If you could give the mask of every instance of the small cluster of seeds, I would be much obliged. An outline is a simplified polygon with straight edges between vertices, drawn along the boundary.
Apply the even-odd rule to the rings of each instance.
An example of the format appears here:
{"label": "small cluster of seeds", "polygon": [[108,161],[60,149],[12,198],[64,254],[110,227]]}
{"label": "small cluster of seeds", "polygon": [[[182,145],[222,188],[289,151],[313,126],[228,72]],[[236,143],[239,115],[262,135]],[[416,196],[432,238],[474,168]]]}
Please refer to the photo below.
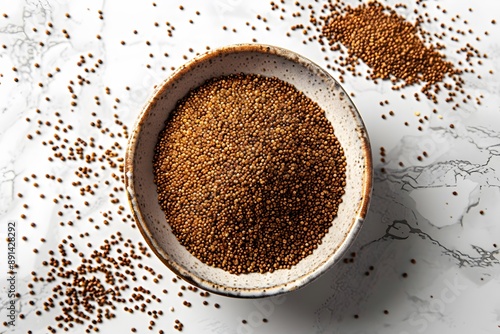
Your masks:
{"label": "small cluster of seeds", "polygon": [[212,79],[191,92],[180,101],[159,137],[154,158],[154,170],[159,202],[176,237],[190,252],[206,264],[221,268],[231,273],[270,272],[279,269],[290,268],[316,249],[331,225],[344,192],[346,160],[343,151],[323,110],[314,102],[291,85],[276,78],[241,74]]}
{"label": "small cluster of seeds", "polygon": [[[86,333],[99,332],[99,328],[105,319],[115,319],[118,306],[123,305],[122,310],[133,315],[136,312],[146,313],[151,318],[147,329],[152,330],[156,327],[157,319],[164,314],[161,298],[152,291],[144,287],[143,283],[151,279],[153,283],[160,284],[163,278],[162,274],[156,273],[154,269],[143,264],[143,258],[152,256],[141,242],[136,243],[129,239],[125,240],[120,232],[113,234],[97,247],[88,242],[86,248],[95,250],[89,252],[79,250],[73,237],[69,235],[58,245],[57,251],[49,250],[50,259],[44,260],[41,265],[47,269],[42,273],[32,272],[32,283],[28,284],[29,292],[32,296],[36,295],[36,284],[43,284],[52,283],[52,294],[46,298],[43,304],[43,310],[39,309],[32,313],[26,314],[20,314],[20,318],[30,318],[35,315],[42,316],[44,312],[56,312],[54,319],[58,326],[46,328],[55,334],[57,328],[67,331],[77,325],[86,325]],[[181,285],[177,296],[183,297],[183,291],[189,290],[195,295],[198,291],[197,287]],[[174,328],[181,331],[184,325],[176,318]],[[206,298],[211,295],[207,292],[199,292],[201,298]],[[79,235],[83,239],[89,238],[89,232]],[[184,300],[183,305],[191,308],[191,302]],[[163,288],[162,295],[168,294],[167,290]],[[34,306],[36,302],[32,300],[28,303]],[[204,300],[203,305],[208,305],[208,301]],[[176,283],[178,279],[174,278],[172,283]]]}
{"label": "small cluster of seeds", "polygon": [[[87,247],[95,249],[90,253],[80,251],[74,243],[71,234],[59,244],[57,252],[49,251],[50,259],[41,263],[49,269],[42,275],[32,272],[32,283],[28,284],[31,296],[35,294],[35,284],[41,284],[59,282],[52,287],[52,295],[48,297],[43,304],[43,310],[36,310],[35,315],[40,316],[45,312],[58,311],[54,319],[58,327],[66,331],[75,325],[87,324],[86,333],[99,332],[99,325],[106,319],[113,319],[118,305],[125,304],[124,311],[131,313],[138,311],[149,314],[152,322],[163,314],[162,310],[151,309],[151,302],[161,303],[161,299],[140,285],[137,281],[147,280],[147,276],[152,276],[154,282],[158,283],[162,278],[162,274],[156,274],[152,268],[142,266],[141,261],[143,256],[150,258],[150,254],[142,244],[135,245],[130,239],[125,240],[119,231],[108,239],[99,247],[94,247],[91,243],[87,243]],[[68,252],[78,254],[79,264],[74,266]],[[81,234],[81,238],[87,238],[89,234]],[[138,275],[142,270],[146,274],[141,277]],[[30,305],[34,305],[34,301],[30,301]]]}
{"label": "small cluster of seeds", "polygon": [[405,82],[400,87],[425,82],[422,92],[427,92],[437,83],[442,82],[445,76],[459,74],[453,67],[452,63],[445,61],[443,56],[432,45],[428,46],[419,38],[417,25],[407,21],[394,10],[377,2],[370,2],[354,8],[348,6],[343,13],[334,12],[325,19],[325,23],[322,29],[322,33],[335,48],[340,48],[339,42],[347,48],[348,54],[343,63],[345,67],[353,69],[360,59],[371,68],[370,79],[391,79],[395,83],[401,80]]}
{"label": "small cluster of seeds", "polygon": [[[344,82],[344,76],[348,73],[355,77],[365,75],[366,79],[378,84],[378,79],[391,81],[393,91],[412,85],[420,85],[422,94],[436,104],[440,100],[439,95],[441,91],[447,91],[445,102],[453,104],[453,109],[457,109],[461,103],[475,102],[481,104],[482,95],[474,97],[465,92],[465,80],[463,74],[475,74],[479,79],[483,78],[474,67],[483,65],[483,60],[489,58],[470,43],[459,44],[461,37],[474,37],[478,43],[483,37],[467,27],[468,21],[458,14],[450,18],[451,24],[443,22],[443,18],[431,17],[428,12],[429,4],[424,1],[416,1],[414,10],[410,12],[407,5],[400,3],[390,6],[377,1],[371,1],[354,7],[341,0],[329,0],[323,4],[319,10],[316,5],[309,4],[307,8],[298,1],[294,4],[300,9],[293,17],[299,17],[301,12],[309,11],[309,25],[302,22],[291,26],[291,32],[302,32],[304,44],[315,41],[319,43],[323,52],[331,51],[337,55],[332,59],[326,55],[327,67],[339,73],[340,82]],[[451,63],[444,54],[452,55],[453,51],[460,60]],[[425,29],[425,25],[442,30],[431,34]],[[361,72],[361,62],[370,67],[365,74]],[[436,9],[446,15],[448,11],[437,4]],[[273,11],[281,8],[277,3],[271,1]],[[420,101],[419,93],[414,93],[415,100]],[[406,18],[411,15],[415,17],[412,23]],[[484,36],[489,36],[488,31],[484,31]],[[496,20],[491,20],[491,24],[496,24]],[[447,50],[447,46],[452,46],[452,50]],[[493,70],[489,70],[489,74],[493,74]],[[293,36],[288,31],[287,36]]]}

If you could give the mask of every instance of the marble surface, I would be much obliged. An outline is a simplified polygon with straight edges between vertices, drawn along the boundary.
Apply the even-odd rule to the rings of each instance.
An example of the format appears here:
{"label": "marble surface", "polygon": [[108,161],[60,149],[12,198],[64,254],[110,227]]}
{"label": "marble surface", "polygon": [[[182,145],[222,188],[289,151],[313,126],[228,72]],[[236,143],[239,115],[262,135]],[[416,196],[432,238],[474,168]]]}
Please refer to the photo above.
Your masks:
{"label": "marble surface", "polygon": [[[207,298],[180,287],[186,283],[172,281],[173,275],[154,257],[145,257],[141,262],[163,276],[157,284],[150,278],[139,283],[163,300],[147,306],[163,312],[150,331],[148,313],[135,312],[132,316],[122,309],[126,304],[117,305],[115,319],[106,319],[98,326],[101,333],[129,333],[134,326],[138,333],[174,333],[175,318],[180,320],[186,333],[500,333],[500,226],[498,222],[500,211],[500,24],[490,24],[500,10],[500,1],[439,1],[442,10],[437,10],[435,1],[424,1],[431,16],[453,25],[451,18],[458,14],[474,32],[457,43],[445,39],[447,58],[456,63],[462,58],[452,50],[468,41],[489,57],[471,73],[464,73],[466,95],[481,96],[481,104],[471,102],[453,110],[451,104],[412,99],[419,87],[408,87],[396,93],[386,81],[375,84],[360,77],[346,77],[345,89],[351,93],[370,134],[375,165],[374,195],[367,219],[346,261],[301,290],[269,299],[241,300],[212,295]],[[126,137],[149,93],[177,67],[206,49],[229,44],[254,41],[290,48],[325,67],[340,55],[322,51],[318,42],[305,40],[301,30],[290,31],[292,24],[309,24],[307,5],[319,10],[324,2],[285,1],[274,11],[268,1],[223,0],[178,2],[96,1],[1,1],[0,7],[0,39],[0,255],[1,309],[0,333],[48,333],[48,326],[57,327],[58,307],[36,316],[58,282],[37,282],[31,290],[32,270],[42,277],[49,269],[41,264],[50,258],[47,251],[56,250],[64,238],[87,256],[94,249],[86,244],[99,245],[117,231],[136,245],[143,239],[133,224],[120,177]],[[1,325],[7,318],[7,222],[16,221],[17,290],[19,314],[14,328]],[[77,140],[83,149],[82,159],[61,161],[61,156],[69,158]],[[411,21],[415,3],[407,0],[407,8],[399,11]],[[70,333],[84,333],[88,323],[67,328]],[[424,28],[432,33],[440,31],[439,24],[427,24]],[[95,152],[97,161],[86,162],[85,155]],[[77,255],[69,254],[74,263],[68,269],[78,265]],[[86,179],[82,167],[93,168]],[[133,293],[131,289],[123,293],[127,299]],[[307,7],[299,17],[300,5]],[[182,305],[185,299],[193,306]]]}

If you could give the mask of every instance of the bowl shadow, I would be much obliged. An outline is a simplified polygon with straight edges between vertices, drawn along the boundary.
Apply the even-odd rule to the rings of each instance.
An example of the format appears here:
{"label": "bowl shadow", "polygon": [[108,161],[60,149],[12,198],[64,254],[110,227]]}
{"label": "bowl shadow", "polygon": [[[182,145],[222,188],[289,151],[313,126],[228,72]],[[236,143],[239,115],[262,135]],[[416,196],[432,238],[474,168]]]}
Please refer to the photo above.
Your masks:
{"label": "bowl shadow", "polygon": [[[425,247],[422,243],[418,246],[418,238],[412,238],[409,231],[417,218],[412,216],[412,210],[408,208],[414,207],[414,202],[396,180],[390,176],[390,171],[383,173],[375,171],[372,200],[366,219],[356,239],[343,259],[315,281],[304,287],[283,296],[284,301],[280,306],[280,311],[284,312],[287,318],[296,319],[304,318],[304,321],[313,322],[316,333],[331,332],[341,322],[350,319],[354,320],[371,318],[375,321],[383,317],[385,309],[396,308],[400,299],[405,297],[400,288],[394,288],[405,280],[409,280],[399,262],[403,259],[411,259],[416,247]],[[314,310],[314,314],[309,314],[304,310]],[[418,275],[412,275],[411,279],[416,279]]]}

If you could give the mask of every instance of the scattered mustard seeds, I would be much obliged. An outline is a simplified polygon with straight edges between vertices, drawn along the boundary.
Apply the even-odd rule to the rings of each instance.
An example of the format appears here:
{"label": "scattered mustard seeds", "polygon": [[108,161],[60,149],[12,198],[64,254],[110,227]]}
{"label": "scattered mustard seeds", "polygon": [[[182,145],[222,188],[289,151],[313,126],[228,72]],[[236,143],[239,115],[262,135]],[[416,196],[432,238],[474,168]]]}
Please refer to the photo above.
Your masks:
{"label": "scattered mustard seeds", "polygon": [[159,136],[154,157],[154,171],[158,194],[158,199],[175,236],[186,249],[206,264],[237,274],[256,272],[271,272],[278,269],[290,268],[315,250],[332,224],[344,191],[346,162],[343,150],[334,134],[334,130],[320,107],[293,86],[276,78],[241,74],[212,79],[191,92],[179,102]]}
{"label": "scattered mustard seeds", "polygon": [[394,79],[403,81],[402,87],[424,82],[423,93],[428,92],[437,83],[442,82],[445,76],[452,76],[459,73],[450,62],[444,60],[444,56],[432,45],[427,46],[420,37],[418,26],[405,20],[392,9],[375,1],[353,8],[348,6],[342,12],[334,11],[325,20],[325,24],[322,28],[322,33],[332,44],[339,42],[348,49],[348,55],[345,60],[345,64],[353,69],[360,59],[372,69],[370,79]]}

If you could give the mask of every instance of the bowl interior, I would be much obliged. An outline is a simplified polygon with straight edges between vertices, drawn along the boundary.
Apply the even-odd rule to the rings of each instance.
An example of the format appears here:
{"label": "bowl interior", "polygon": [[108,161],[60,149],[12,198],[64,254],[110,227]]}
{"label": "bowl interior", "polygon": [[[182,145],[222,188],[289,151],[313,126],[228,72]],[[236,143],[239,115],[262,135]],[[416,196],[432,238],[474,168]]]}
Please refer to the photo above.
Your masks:
{"label": "bowl interior", "polygon": [[[142,112],[129,144],[126,161],[126,180],[129,197],[141,233],[158,257],[174,272],[193,284],[216,293],[244,297],[256,297],[276,294],[295,289],[314,279],[340,258],[357,233],[366,213],[371,191],[371,180],[372,176],[370,147],[365,129],[356,109],[340,85],[325,71],[310,61],[288,50],[265,45],[236,45],[216,50],[198,57],[178,70],[158,88]],[[289,270],[278,270],[272,273],[235,275],[214,267],[207,266],[189,253],[176,239],[157,200],[156,186],[153,181],[153,155],[159,132],[163,129],[166,120],[178,101],[194,88],[211,78],[236,73],[249,73],[276,77],[292,84],[314,101],[324,110],[345,153],[347,164],[345,193],[332,227],[325,236],[321,245],[310,255]]]}

